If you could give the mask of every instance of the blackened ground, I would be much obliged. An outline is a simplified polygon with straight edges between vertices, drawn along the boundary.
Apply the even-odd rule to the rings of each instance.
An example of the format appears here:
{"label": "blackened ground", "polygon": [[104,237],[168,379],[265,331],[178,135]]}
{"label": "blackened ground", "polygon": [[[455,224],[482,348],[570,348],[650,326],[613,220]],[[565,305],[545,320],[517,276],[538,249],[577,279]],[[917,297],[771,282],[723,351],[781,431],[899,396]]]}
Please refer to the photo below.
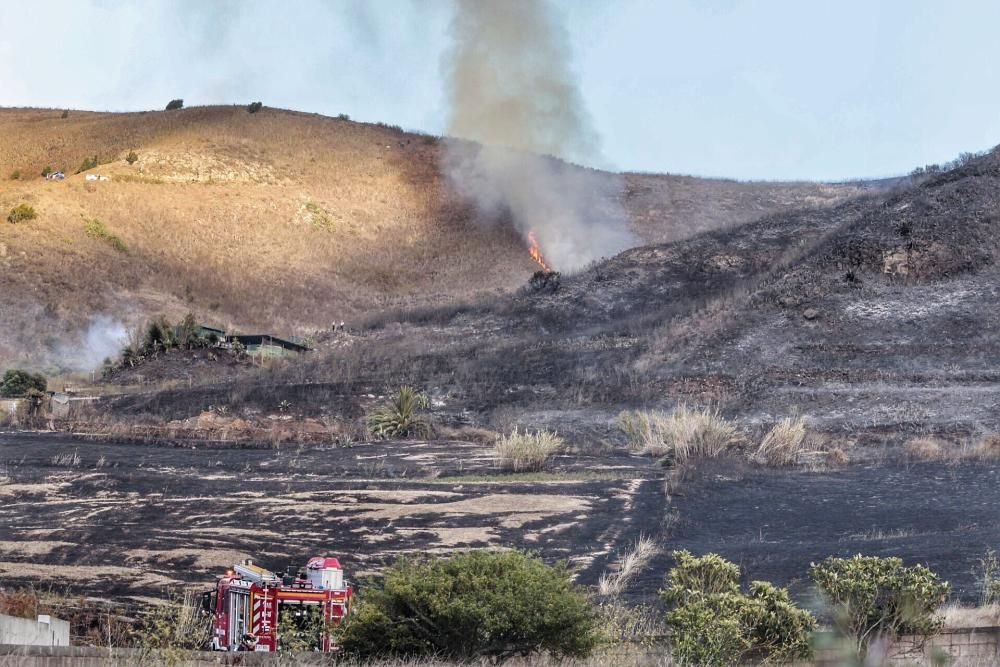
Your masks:
{"label": "blackened ground", "polygon": [[851,466],[819,472],[757,469],[727,464],[704,465],[696,477],[683,483],[672,504],[678,516],[663,555],[637,585],[646,591],[662,581],[663,574],[673,564],[668,551],[684,548],[698,555],[714,551],[739,564],[745,578],[766,580],[790,587],[794,596],[808,604],[813,598],[808,566],[829,556],[899,556],[907,565],[922,563],[953,585],[953,596],[965,602],[976,602],[979,594],[976,579],[977,561],[1000,543],[1000,462],[953,465],[936,464]]}
{"label": "blackened ground", "polygon": [[118,600],[160,595],[163,588],[182,586],[206,587],[234,561],[249,557],[272,569],[303,565],[311,555],[338,555],[353,580],[375,572],[401,555],[445,553],[468,547],[516,547],[534,550],[548,560],[567,559],[578,569],[580,581],[594,584],[618,546],[641,533],[655,534],[663,517],[660,471],[647,460],[620,451],[600,456],[559,456],[546,476],[500,475],[488,447],[464,442],[388,442],[343,448],[320,446],[276,450],[110,444],[80,441],[57,435],[0,434],[0,586],[33,584]]}

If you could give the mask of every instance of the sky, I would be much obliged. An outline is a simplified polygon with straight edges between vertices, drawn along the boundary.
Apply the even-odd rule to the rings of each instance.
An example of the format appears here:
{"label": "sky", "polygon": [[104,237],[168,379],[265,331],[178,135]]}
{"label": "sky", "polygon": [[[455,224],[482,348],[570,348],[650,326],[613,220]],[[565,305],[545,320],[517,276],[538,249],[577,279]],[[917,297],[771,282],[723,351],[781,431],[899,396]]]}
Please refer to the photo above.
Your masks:
{"label": "sky", "polygon": [[[791,0],[551,0],[551,9],[566,32],[585,111],[600,138],[602,154],[592,165],[626,171],[664,172],[749,179],[834,180],[904,174],[919,165],[948,161],[962,152],[986,149],[1000,143],[1000,41],[994,36],[1000,21],[1000,3],[995,0],[841,0],[834,2]],[[187,105],[262,101],[265,105],[384,122],[431,133],[442,133],[448,113],[442,62],[450,43],[453,0],[72,0],[3,0],[0,4],[0,105],[115,110],[161,109],[171,98],[182,97]]]}

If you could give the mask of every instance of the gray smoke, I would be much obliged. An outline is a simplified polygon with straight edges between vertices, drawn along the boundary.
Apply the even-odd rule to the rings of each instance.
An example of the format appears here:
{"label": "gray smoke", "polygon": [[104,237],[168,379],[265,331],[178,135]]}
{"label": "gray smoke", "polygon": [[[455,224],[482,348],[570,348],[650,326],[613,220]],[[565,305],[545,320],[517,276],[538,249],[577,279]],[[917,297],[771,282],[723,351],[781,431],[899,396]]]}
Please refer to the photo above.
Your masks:
{"label": "gray smoke", "polygon": [[459,0],[451,31],[453,42],[445,61],[450,109],[447,134],[470,141],[448,140],[444,164],[445,173],[458,192],[474,201],[483,219],[491,222],[509,218],[525,238],[532,231],[549,263],[558,270],[573,271],[636,244],[617,200],[622,188],[621,178],[576,166],[548,156],[583,164],[601,164],[598,138],[591,125],[570,67],[570,51],[567,37],[550,6],[541,0],[506,0],[502,2]]}
{"label": "gray smoke", "polygon": [[127,332],[123,323],[106,315],[99,315],[92,318],[78,340],[72,344],[63,344],[57,349],[58,358],[57,362],[60,367],[79,372],[87,372],[99,368],[106,358],[114,358],[121,350],[127,339]]}

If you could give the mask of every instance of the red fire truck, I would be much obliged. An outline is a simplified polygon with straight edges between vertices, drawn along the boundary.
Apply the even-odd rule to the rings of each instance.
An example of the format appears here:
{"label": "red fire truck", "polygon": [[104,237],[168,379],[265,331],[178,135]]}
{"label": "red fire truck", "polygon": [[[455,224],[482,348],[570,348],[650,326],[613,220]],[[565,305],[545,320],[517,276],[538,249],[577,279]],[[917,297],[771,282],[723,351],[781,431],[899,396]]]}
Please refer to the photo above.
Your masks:
{"label": "red fire truck", "polygon": [[350,610],[352,590],[336,557],[313,557],[299,573],[288,572],[280,576],[247,560],[237,564],[218,580],[215,590],[203,594],[203,605],[213,616],[211,643],[212,650],[273,652],[279,649],[281,644],[288,645],[289,637],[279,638],[279,623],[284,632],[296,635],[298,647],[307,646],[316,651],[331,651],[336,649],[328,629],[346,617]]}

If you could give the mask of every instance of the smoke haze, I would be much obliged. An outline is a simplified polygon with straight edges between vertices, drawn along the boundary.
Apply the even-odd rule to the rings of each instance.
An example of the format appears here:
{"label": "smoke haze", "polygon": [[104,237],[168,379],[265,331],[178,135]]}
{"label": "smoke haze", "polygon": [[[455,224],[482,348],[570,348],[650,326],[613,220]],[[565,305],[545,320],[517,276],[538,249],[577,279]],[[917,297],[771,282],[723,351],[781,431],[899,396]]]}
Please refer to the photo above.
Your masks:
{"label": "smoke haze", "polygon": [[549,263],[559,271],[576,271],[603,257],[611,256],[635,243],[622,210],[614,203],[623,182],[546,156],[552,156],[582,164],[601,164],[598,138],[591,125],[570,64],[571,56],[567,36],[550,7],[539,0],[509,0],[503,3],[459,0],[451,29],[452,45],[444,60],[449,105],[448,134],[468,141],[448,140],[444,165],[446,174],[457,190],[474,201],[484,221],[494,222],[508,217],[525,238],[532,231]]}
{"label": "smoke haze", "polygon": [[57,351],[58,357],[56,362],[61,368],[81,372],[88,372],[99,367],[105,358],[115,358],[121,350],[127,339],[127,332],[123,323],[106,315],[99,315],[92,318],[78,340],[74,344],[61,346]]}

